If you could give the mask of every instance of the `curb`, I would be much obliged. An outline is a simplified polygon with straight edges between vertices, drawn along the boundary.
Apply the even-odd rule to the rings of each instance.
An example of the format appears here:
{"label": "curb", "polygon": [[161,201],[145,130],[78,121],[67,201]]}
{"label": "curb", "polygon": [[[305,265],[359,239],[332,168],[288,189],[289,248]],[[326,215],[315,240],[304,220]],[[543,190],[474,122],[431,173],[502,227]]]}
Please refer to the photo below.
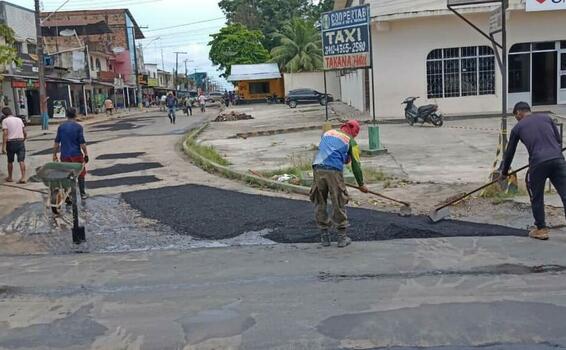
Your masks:
{"label": "curb", "polygon": [[198,154],[190,147],[190,143],[195,141],[196,137],[206,129],[210,125],[207,123],[190,133],[182,144],[185,152],[192,159],[195,164],[205,171],[218,173],[228,178],[235,179],[248,183],[261,185],[271,189],[278,190],[305,195],[309,195],[310,191],[309,187],[298,186],[290,184],[276,182],[268,179],[236,171],[228,167],[216,163]]}
{"label": "curb", "polygon": [[[246,139],[252,137],[267,136],[290,133],[314,130],[322,130],[323,124],[319,124],[315,125],[311,125],[300,127],[285,128],[277,129],[263,130],[250,132],[238,133],[232,136],[230,136],[226,139],[235,139],[239,138]],[[475,119],[484,119],[500,117],[500,114],[480,114],[482,115],[452,116],[444,116],[444,121],[474,120]],[[394,119],[377,119],[377,125],[398,125],[407,123],[405,119],[396,118]],[[360,123],[365,125],[372,124],[374,120],[371,119],[367,120],[360,120]],[[343,123],[332,123],[332,128],[338,127]]]}

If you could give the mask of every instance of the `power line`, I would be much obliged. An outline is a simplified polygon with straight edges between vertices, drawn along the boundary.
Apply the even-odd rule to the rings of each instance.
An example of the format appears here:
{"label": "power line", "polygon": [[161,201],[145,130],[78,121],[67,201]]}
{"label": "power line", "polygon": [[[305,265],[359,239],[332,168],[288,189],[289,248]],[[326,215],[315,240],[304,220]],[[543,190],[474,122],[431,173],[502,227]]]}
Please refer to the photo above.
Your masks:
{"label": "power line", "polygon": [[227,18],[223,17],[219,17],[217,18],[216,18],[187,23],[173,26],[171,26],[156,28],[145,31],[147,32],[158,31],[162,30],[178,28],[192,25],[201,23],[205,23],[219,20],[223,19],[224,20]]}
{"label": "power line", "polygon": [[184,31],[179,31],[162,34],[158,34],[151,36],[146,37],[146,39],[152,39],[150,38],[160,37],[162,38],[172,36],[181,36],[188,35],[199,34],[198,31],[206,31],[210,30],[217,29],[220,27],[218,26],[208,26],[210,27],[194,28],[190,32]]}
{"label": "power line", "polygon": [[[123,8],[130,7],[152,3],[159,2],[163,0],[129,0],[125,0],[117,4],[116,1],[100,2],[92,3],[92,1],[82,4],[76,3],[72,3],[67,6],[67,10],[85,10],[108,9]],[[48,4],[46,7],[50,7]],[[47,9],[46,12],[50,12]]]}

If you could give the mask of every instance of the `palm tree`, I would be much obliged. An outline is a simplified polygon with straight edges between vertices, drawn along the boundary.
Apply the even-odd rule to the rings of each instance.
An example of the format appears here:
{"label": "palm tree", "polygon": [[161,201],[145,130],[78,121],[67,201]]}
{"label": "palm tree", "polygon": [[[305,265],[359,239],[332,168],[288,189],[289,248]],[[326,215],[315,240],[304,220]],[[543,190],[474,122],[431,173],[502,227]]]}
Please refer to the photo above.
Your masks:
{"label": "palm tree", "polygon": [[315,27],[313,22],[299,18],[294,18],[283,26],[282,30],[274,35],[275,38],[279,39],[280,45],[272,49],[271,53],[272,57],[271,61],[279,64],[283,70],[290,73],[315,71],[322,68],[322,62],[321,37],[319,32]]}

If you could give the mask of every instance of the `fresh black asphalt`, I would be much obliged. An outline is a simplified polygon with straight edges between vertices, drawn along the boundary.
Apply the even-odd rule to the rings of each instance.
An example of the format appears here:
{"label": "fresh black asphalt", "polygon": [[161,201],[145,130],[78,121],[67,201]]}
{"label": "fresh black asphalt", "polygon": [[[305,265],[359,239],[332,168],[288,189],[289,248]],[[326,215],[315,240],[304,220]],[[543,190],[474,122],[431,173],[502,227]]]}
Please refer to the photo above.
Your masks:
{"label": "fresh black asphalt", "polygon": [[[147,217],[173,228],[178,233],[211,240],[232,238],[251,231],[273,230],[265,237],[274,241],[284,243],[308,243],[318,241],[318,231],[314,222],[313,206],[310,202],[264,196],[254,195],[197,185],[177,186],[131,192],[123,194],[124,200]],[[348,208],[351,226],[349,233],[355,241],[374,241],[396,239],[471,236],[525,236],[525,231],[505,227],[447,220],[432,225],[425,216],[401,217],[396,214],[356,208]]]}
{"label": "fresh black asphalt", "polygon": [[100,155],[95,159],[100,160],[110,160],[125,159],[136,158],[147,153],[143,152],[131,152],[129,153],[120,153],[106,154]]}
{"label": "fresh black asphalt", "polygon": [[[31,154],[32,156],[39,155],[49,155],[53,153],[53,147],[50,147],[36,152]],[[104,141],[100,140],[98,141],[93,141],[87,142],[87,147]]]}
{"label": "fresh black asphalt", "polygon": [[145,184],[157,182],[162,181],[154,175],[149,176],[134,176],[117,178],[89,181],[86,182],[87,189],[94,189],[114,187],[123,186],[128,186]]}
{"label": "fresh black asphalt", "polygon": [[117,164],[109,167],[96,169],[90,171],[91,174],[95,176],[108,176],[120,174],[125,173],[136,172],[163,167],[162,163],[152,162],[141,162],[143,163],[123,164]]}

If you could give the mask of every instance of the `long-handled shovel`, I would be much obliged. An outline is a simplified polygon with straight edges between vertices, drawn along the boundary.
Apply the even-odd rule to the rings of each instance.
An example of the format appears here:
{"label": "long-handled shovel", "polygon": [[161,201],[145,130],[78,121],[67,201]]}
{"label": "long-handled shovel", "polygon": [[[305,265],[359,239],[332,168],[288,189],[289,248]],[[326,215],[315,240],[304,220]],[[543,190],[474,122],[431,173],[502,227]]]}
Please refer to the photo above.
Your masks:
{"label": "long-handled shovel", "polygon": [[[376,192],[369,190],[368,193],[369,193],[376,196],[390,201],[399,204],[401,204],[400,213],[399,211],[400,216],[410,216],[412,213],[412,211],[410,203],[398,200]],[[359,187],[353,185],[347,184],[345,185],[347,186],[359,190]]]}
{"label": "long-handled shovel", "polygon": [[[438,222],[442,220],[450,215],[449,207],[458,202],[468,197],[473,194],[486,188],[498,182],[501,179],[497,179],[480,187],[459,197],[459,198],[453,200],[441,206],[434,209],[429,215],[429,219],[434,223]],[[508,176],[514,175],[528,168],[530,166],[526,165],[508,174]],[[566,151],[566,148],[562,148],[561,152]]]}
{"label": "long-handled shovel", "polygon": [[[402,205],[400,209],[399,215],[402,216],[409,216],[412,214],[412,210],[410,204],[406,202],[394,199],[385,195],[376,192],[370,191],[368,191],[368,193]],[[253,170],[249,169],[248,170],[249,172],[256,176],[260,177],[265,178],[263,175]],[[359,187],[353,185],[347,184],[345,185],[347,186],[359,190]]]}
{"label": "long-handled shovel", "polygon": [[[500,179],[496,179],[475,189],[474,190],[463,195],[441,206],[434,209],[428,216],[430,220],[434,223],[436,223],[450,216],[450,212],[449,207],[458,202],[490,186],[495,184],[500,181]],[[523,170],[527,169],[530,166],[526,165],[508,174],[508,176],[514,175]]]}

